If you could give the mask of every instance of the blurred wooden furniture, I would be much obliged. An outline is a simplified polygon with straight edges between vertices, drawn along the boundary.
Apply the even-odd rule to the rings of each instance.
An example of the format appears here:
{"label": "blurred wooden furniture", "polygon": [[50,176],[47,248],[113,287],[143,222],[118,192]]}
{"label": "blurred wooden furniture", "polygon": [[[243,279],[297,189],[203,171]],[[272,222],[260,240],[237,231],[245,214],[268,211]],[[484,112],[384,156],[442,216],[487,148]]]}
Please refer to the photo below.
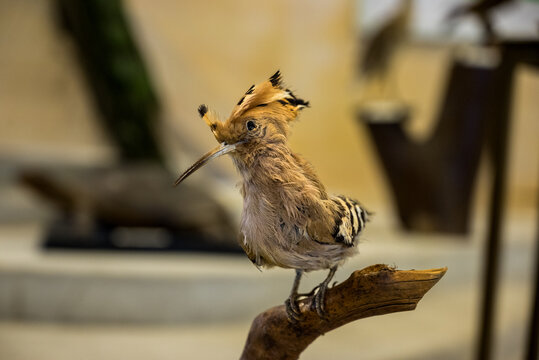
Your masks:
{"label": "blurred wooden furniture", "polygon": [[360,110],[359,119],[366,124],[387,175],[402,224],[407,230],[430,231],[453,233],[467,233],[469,224],[470,203],[485,133],[485,125],[492,113],[503,111],[501,103],[491,103],[491,94],[496,74],[495,69],[455,62],[448,75],[448,81],[443,103],[439,113],[436,127],[428,140],[419,143],[409,138],[403,127],[410,114],[406,111],[380,113],[375,106],[363,106]]}
{"label": "blurred wooden furniture", "polygon": [[187,185],[181,188],[172,188],[174,177],[161,167],[154,164],[140,163],[121,165],[113,168],[91,169],[29,169],[21,172],[21,181],[59,209],[61,215],[50,227],[45,240],[45,246],[50,248],[95,249],[184,250],[230,252],[242,252],[236,241],[237,231],[224,208],[207,193],[195,187]]}

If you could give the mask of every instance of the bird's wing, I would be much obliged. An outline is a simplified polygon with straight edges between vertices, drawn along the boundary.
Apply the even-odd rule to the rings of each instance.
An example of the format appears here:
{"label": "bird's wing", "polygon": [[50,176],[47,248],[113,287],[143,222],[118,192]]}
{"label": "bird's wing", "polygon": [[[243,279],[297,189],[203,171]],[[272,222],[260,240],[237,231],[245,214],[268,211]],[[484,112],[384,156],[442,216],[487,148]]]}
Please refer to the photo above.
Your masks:
{"label": "bird's wing", "polygon": [[[336,196],[329,198],[323,185],[316,174],[311,164],[300,156],[296,154],[292,154],[294,161],[298,166],[309,183],[319,190],[320,197],[318,203],[322,203],[322,206],[316,206],[316,210],[310,212],[306,230],[310,238],[315,241],[326,244],[332,244],[339,243],[347,246],[351,246],[355,245],[354,240],[364,228],[368,219],[369,213],[355,200],[342,196]],[[325,211],[320,211],[321,207]]]}
{"label": "bird's wing", "polygon": [[342,196],[335,196],[326,201],[329,216],[312,221],[307,228],[308,233],[311,238],[318,242],[328,244],[340,244],[350,247],[355,245],[357,236],[363,231],[369,218],[369,212],[360,204],[355,200]]}
{"label": "bird's wing", "polygon": [[306,179],[316,187],[320,192],[322,200],[327,200],[327,194],[324,186],[318,177],[315,171],[313,166],[306,160],[297,154],[293,152],[291,155],[298,166],[302,171]]}

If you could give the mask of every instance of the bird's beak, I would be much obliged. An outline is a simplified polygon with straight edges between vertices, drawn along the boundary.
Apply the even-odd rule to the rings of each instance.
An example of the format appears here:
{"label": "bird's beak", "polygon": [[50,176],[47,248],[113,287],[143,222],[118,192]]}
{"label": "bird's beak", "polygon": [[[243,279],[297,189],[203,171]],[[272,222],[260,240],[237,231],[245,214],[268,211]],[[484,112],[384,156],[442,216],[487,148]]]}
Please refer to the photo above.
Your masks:
{"label": "bird's beak", "polygon": [[221,143],[219,146],[210,151],[204,155],[190,167],[175,181],[174,186],[176,186],[182,182],[186,178],[204,165],[209,161],[220,156],[228,153],[235,150],[238,143],[228,145],[230,144]]}

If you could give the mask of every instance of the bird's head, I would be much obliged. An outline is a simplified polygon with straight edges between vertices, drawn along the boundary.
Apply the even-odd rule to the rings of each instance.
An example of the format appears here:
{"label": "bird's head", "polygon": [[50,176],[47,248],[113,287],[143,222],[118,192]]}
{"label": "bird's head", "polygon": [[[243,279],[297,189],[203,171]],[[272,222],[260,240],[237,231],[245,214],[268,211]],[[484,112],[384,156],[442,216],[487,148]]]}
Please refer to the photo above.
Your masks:
{"label": "bird's head", "polygon": [[246,154],[251,154],[269,144],[274,143],[286,143],[291,122],[296,119],[300,110],[309,106],[309,102],[296,97],[290,90],[283,87],[280,71],[278,71],[267,80],[257,85],[251,86],[237,103],[227,121],[220,121],[215,113],[202,104],[198,109],[199,114],[210,128],[220,145],[207,153],[182,174],[176,181],[175,186],[210,160],[228,153],[233,153],[240,157]]}

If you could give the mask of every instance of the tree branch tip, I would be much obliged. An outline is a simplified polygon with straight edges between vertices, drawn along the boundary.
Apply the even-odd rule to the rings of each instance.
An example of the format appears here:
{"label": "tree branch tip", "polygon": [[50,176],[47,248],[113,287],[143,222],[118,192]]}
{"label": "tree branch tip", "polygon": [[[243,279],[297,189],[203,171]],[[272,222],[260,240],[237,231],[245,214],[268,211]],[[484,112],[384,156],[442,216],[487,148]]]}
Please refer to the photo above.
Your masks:
{"label": "tree branch tip", "polygon": [[436,278],[440,278],[444,276],[448,269],[448,267],[435,268],[418,270],[414,269],[405,270],[399,269],[395,266],[391,266],[386,264],[375,264],[353,272],[350,277],[370,276],[377,275],[384,273],[404,273],[413,274],[419,276],[430,275]]}

